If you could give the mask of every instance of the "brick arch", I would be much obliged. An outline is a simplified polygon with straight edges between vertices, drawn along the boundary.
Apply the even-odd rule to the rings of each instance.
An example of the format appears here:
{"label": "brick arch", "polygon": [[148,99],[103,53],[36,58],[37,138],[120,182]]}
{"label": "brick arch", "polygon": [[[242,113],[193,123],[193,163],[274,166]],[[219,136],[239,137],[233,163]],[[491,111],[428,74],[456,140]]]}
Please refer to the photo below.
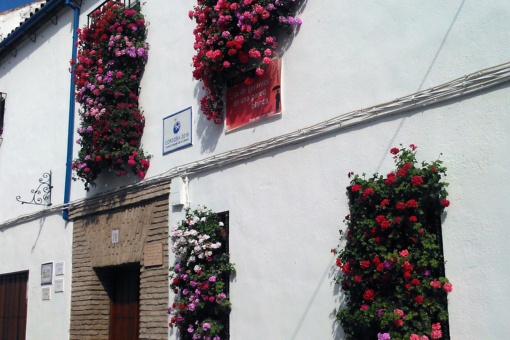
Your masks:
{"label": "brick arch", "polygon": [[[73,240],[71,313],[70,339],[108,339],[109,331],[109,313],[110,301],[106,290],[97,273],[103,268],[131,263],[140,263],[140,326],[139,339],[168,339],[168,318],[166,312],[168,304],[168,201],[169,185],[159,185],[158,190],[147,189],[125,194],[120,198],[113,195],[86,202],[70,211],[70,216],[74,219]],[[163,265],[146,267],[144,261],[144,248],[149,245],[158,243],[162,244],[163,254]],[[119,228],[119,243],[113,245],[111,239],[112,229]]]}

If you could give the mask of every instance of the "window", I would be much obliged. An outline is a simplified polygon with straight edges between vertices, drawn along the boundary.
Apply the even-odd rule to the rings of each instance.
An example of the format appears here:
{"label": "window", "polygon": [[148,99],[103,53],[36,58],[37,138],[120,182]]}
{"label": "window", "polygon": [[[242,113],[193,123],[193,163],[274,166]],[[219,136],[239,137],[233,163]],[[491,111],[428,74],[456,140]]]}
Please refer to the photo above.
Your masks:
{"label": "window", "polygon": [[15,273],[12,274],[0,275],[0,335],[1,339],[7,339],[24,340],[26,331],[27,307],[27,293],[28,271]]}
{"label": "window", "polygon": [[5,104],[6,94],[1,92],[0,93],[0,136],[2,136],[3,132],[4,124],[4,120]]}
{"label": "window", "polygon": [[[176,228],[172,229],[173,252],[177,253],[175,265],[171,269],[171,282],[170,287],[174,293],[174,302],[170,308],[170,327],[178,328],[181,340],[191,340],[201,337],[229,339],[229,317],[231,310],[231,306],[229,298],[229,284],[231,274],[235,274],[235,270],[229,258],[229,239],[228,212],[215,213],[204,207],[199,207],[193,211],[187,211],[185,219],[178,223]],[[194,297],[189,296],[186,292],[190,292]]]}
{"label": "window", "polygon": [[[222,242],[218,253],[229,254],[229,211],[225,211],[216,214],[218,221],[223,223],[223,227],[220,233],[218,241]],[[226,340],[230,339],[230,312],[228,313],[220,313],[211,315],[212,318],[219,323],[224,326],[224,328],[220,337],[222,340]],[[230,273],[223,273],[221,280],[225,286],[224,290],[229,297],[230,293]],[[193,334],[186,332],[181,331],[180,338],[182,340],[193,340]]]}

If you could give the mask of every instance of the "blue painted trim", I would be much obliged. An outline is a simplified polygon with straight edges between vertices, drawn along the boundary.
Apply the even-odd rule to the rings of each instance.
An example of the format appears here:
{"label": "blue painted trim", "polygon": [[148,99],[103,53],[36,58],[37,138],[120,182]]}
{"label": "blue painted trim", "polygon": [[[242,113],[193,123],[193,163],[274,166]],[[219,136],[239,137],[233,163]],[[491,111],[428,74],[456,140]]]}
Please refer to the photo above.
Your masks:
{"label": "blue painted trim", "polygon": [[[72,175],[72,158],[73,154],[74,132],[75,104],[75,98],[74,65],[72,65],[71,70],[70,92],[69,105],[68,137],[67,149],[66,168],[64,195],[64,204],[68,204],[70,202],[70,198]],[[65,4],[72,8],[74,12],[73,34],[72,45],[72,59],[76,61],[77,53],[77,48],[76,43],[78,39],[77,31],[79,27],[79,22],[80,8],[69,0],[65,0]],[[68,220],[69,213],[68,208],[64,208],[62,216],[64,220]]]}

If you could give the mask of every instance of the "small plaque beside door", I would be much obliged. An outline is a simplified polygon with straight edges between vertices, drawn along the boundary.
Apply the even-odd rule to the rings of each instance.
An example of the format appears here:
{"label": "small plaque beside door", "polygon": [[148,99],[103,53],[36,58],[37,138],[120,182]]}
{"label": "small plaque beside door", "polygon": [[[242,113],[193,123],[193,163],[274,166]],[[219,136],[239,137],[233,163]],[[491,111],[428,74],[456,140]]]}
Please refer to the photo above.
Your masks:
{"label": "small plaque beside door", "polygon": [[149,244],[146,244],[144,248],[144,265],[145,267],[154,266],[158,266],[163,265],[163,247],[162,243],[153,243]]}

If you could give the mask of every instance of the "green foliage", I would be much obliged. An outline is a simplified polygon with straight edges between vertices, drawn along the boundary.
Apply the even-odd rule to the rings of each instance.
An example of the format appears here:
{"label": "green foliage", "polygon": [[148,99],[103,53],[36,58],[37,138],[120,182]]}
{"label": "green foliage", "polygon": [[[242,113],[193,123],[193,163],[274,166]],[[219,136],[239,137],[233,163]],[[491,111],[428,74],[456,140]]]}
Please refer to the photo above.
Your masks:
{"label": "green foliage", "polygon": [[227,331],[225,327],[228,322],[231,306],[229,299],[228,285],[230,276],[236,273],[234,267],[230,262],[227,250],[228,236],[226,227],[218,215],[205,208],[200,207],[192,212],[187,211],[186,219],[182,221],[172,230],[171,237],[173,244],[172,249],[176,256],[176,263],[171,269],[171,287],[176,295],[175,300],[169,310],[171,317],[170,327],[177,326],[181,333],[181,339],[191,339],[192,336],[217,340],[226,338]]}
{"label": "green foliage", "polygon": [[348,226],[347,233],[341,233],[346,242],[345,247],[331,250],[338,256],[336,264],[342,269],[335,281],[340,284],[346,296],[346,300],[337,313],[337,319],[341,324],[348,339],[360,340],[367,339],[404,339],[419,340],[428,338],[439,339],[448,319],[446,292],[451,291],[451,285],[444,276],[444,262],[441,250],[441,215],[448,204],[446,188],[448,184],[441,181],[446,172],[441,160],[418,164],[416,160],[416,146],[411,144],[409,148],[391,149],[397,169],[386,176],[376,174],[368,178],[350,173],[351,183],[347,189],[350,214],[344,220]]}
{"label": "green foliage", "polygon": [[148,58],[149,45],[145,42],[146,36],[146,22],[138,7],[127,9],[122,3],[110,1],[91,13],[91,22],[89,26],[78,30],[78,52],[77,59],[72,61],[76,91],[76,100],[81,106],[79,111],[81,123],[77,131],[80,136],[77,142],[81,147],[78,153],[78,158],[73,161],[72,165],[75,175],[74,179],[79,179],[83,181],[87,190],[94,185],[99,174],[105,169],[121,176],[128,175],[128,169],[143,180],[150,165],[150,157],[141,147],[141,139],[145,124],[144,116],[138,105],[139,87],[144,68]]}

